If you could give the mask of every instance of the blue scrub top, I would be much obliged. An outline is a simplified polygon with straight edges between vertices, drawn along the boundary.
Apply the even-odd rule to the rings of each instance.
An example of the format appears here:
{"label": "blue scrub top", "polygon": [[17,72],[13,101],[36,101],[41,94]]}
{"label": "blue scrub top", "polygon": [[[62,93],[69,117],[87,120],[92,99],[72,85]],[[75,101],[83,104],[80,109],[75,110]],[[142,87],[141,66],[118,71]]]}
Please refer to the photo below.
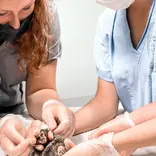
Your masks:
{"label": "blue scrub top", "polygon": [[126,14],[126,10],[114,11],[109,9],[105,10],[103,14],[100,17],[98,21],[97,30],[95,38],[94,50],[94,54],[96,62],[98,76],[102,79],[110,82],[114,83],[115,87],[116,87],[117,93],[122,104],[126,111],[131,112],[138,108],[150,103],[156,101],[156,22],[156,11],[155,0],[154,0],[151,8],[147,24],[141,39],[136,49],[135,47],[134,49],[131,39],[129,26],[127,20]]}

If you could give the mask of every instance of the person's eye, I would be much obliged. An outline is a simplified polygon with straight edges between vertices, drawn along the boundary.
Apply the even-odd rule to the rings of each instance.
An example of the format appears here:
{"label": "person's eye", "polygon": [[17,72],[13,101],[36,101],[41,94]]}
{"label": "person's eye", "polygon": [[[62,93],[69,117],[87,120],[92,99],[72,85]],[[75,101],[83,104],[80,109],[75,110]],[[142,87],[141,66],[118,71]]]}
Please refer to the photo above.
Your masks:
{"label": "person's eye", "polygon": [[32,7],[30,6],[23,8],[23,10],[28,10]]}
{"label": "person's eye", "polygon": [[8,13],[6,12],[4,13],[0,13],[0,16],[4,16]]}

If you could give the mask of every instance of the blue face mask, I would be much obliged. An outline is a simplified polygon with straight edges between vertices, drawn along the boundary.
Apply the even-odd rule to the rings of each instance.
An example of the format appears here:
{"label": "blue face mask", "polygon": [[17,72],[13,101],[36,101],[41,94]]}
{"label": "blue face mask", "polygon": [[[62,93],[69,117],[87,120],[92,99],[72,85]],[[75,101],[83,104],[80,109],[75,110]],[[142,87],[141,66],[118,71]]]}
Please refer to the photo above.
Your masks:
{"label": "blue face mask", "polygon": [[21,25],[19,29],[14,29],[8,24],[0,24],[0,44],[1,44],[5,41],[14,42],[25,32],[28,30],[31,23],[32,17],[32,13],[31,15],[24,19],[21,23]]}

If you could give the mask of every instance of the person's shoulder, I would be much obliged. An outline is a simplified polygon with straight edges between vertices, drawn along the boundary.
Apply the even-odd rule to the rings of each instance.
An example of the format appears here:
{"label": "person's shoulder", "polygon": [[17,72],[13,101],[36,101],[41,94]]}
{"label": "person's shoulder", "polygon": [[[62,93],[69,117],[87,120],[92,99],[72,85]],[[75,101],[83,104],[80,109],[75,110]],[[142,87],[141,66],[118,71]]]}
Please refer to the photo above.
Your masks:
{"label": "person's shoulder", "polygon": [[51,0],[47,0],[47,4],[48,8],[50,11],[51,12],[54,14],[57,13],[57,6],[55,2]]}
{"label": "person's shoulder", "polygon": [[112,10],[108,8],[106,9],[105,9],[103,13],[99,16],[98,23],[101,29],[106,30],[104,31],[108,30],[106,31],[111,31],[115,20],[116,12],[115,10]]}
{"label": "person's shoulder", "polygon": [[103,11],[103,13],[99,16],[99,20],[102,20],[100,21],[104,20],[111,21],[109,20],[113,19],[117,11],[107,8]]}
{"label": "person's shoulder", "polygon": [[61,31],[60,30],[60,25],[58,12],[57,5],[55,2],[56,1],[48,0],[47,1],[47,6],[51,15],[50,18],[50,20],[52,23],[51,22],[53,30]]}

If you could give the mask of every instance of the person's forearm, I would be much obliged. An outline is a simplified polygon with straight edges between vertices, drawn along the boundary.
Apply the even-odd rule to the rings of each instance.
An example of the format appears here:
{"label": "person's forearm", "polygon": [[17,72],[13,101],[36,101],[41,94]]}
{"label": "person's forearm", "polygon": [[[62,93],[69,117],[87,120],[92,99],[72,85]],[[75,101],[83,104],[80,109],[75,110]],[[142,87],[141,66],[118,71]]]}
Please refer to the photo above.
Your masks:
{"label": "person's forearm", "polygon": [[113,144],[115,148],[118,152],[125,150],[134,149],[156,145],[156,118],[151,120],[150,120],[134,127],[121,132],[115,134],[113,138]]}
{"label": "person's forearm", "polygon": [[[96,97],[85,106],[77,112],[76,113],[76,128],[75,135],[79,134],[83,132],[91,130],[98,127],[99,126],[112,119],[117,115],[117,107],[115,103],[112,105],[107,104],[111,102],[113,102],[108,99],[108,101],[105,97],[105,100],[104,100],[100,98]],[[113,109],[112,107],[113,105]]]}
{"label": "person's forearm", "polygon": [[151,104],[149,104],[136,110],[131,113],[130,112],[130,117],[135,124],[136,125],[140,124],[141,123],[145,122],[154,118],[156,118],[156,112],[155,114],[156,106],[156,102],[155,102]]}
{"label": "person's forearm", "polygon": [[41,118],[42,112],[42,107],[44,103],[48,100],[54,99],[59,100],[60,100],[60,99],[56,91],[51,89],[42,89],[44,90],[40,90],[34,93],[29,96],[26,97],[26,102],[28,111],[33,118],[40,120],[42,120],[42,116]]}

